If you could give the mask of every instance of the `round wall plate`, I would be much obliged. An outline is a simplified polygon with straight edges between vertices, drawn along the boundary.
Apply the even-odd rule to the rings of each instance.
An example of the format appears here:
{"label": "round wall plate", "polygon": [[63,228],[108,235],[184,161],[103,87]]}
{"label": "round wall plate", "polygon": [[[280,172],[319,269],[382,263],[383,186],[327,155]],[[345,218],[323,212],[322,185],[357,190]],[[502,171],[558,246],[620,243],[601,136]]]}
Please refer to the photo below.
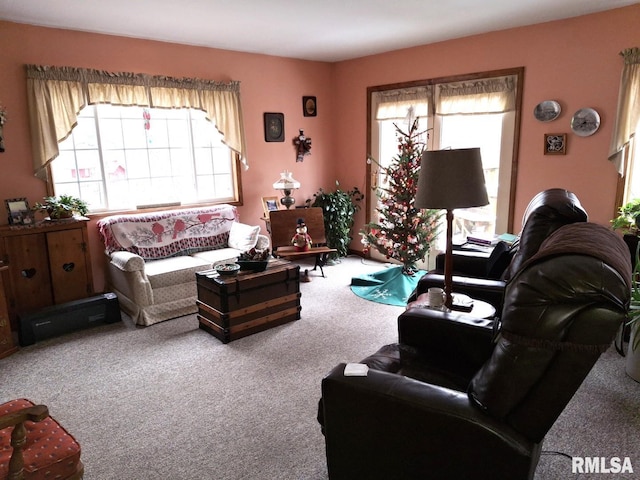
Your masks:
{"label": "round wall plate", "polygon": [[594,134],[598,129],[600,125],[600,117],[597,111],[592,108],[582,108],[576,111],[571,120],[571,129],[576,135],[585,137]]}
{"label": "round wall plate", "polygon": [[561,112],[561,108],[560,104],[556,101],[552,100],[548,100],[539,103],[534,109],[534,117],[538,120],[542,122],[548,122],[554,120],[559,116]]}

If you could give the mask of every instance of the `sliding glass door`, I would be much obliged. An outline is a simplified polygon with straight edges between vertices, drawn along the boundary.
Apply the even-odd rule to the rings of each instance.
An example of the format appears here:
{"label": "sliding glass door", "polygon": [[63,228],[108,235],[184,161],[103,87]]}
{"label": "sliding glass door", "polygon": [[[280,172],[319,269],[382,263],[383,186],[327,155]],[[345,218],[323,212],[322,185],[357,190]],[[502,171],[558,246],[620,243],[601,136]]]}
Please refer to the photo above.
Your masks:
{"label": "sliding glass door", "polygon": [[[513,204],[516,168],[523,68],[511,70],[476,74],[459,77],[427,80],[401,84],[373,87],[368,90],[368,152],[372,160],[368,165],[367,221],[377,220],[376,189],[384,185],[384,167],[390,164],[398,153],[396,128],[406,131],[417,117],[425,148],[432,150],[480,147],[490,203],[487,207],[457,210],[454,215],[454,239],[460,243],[470,234],[490,235],[513,231]],[[442,224],[436,249],[443,250],[446,227]],[[417,265],[424,269],[433,267],[433,253],[430,264]],[[372,250],[372,258],[387,260]]]}

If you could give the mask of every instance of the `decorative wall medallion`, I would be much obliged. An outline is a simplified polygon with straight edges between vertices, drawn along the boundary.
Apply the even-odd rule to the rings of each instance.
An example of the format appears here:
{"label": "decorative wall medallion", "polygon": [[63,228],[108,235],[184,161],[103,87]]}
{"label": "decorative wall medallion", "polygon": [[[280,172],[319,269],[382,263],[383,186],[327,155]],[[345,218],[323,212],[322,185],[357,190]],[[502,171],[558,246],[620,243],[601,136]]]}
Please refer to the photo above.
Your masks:
{"label": "decorative wall medallion", "polygon": [[571,129],[576,135],[584,137],[592,135],[597,131],[600,125],[600,117],[597,111],[592,108],[582,108],[575,112],[571,120]]}
{"label": "decorative wall medallion", "polygon": [[560,104],[556,101],[552,100],[548,100],[539,103],[534,109],[534,117],[538,120],[542,122],[548,122],[554,120],[559,116],[561,112],[561,108]]}

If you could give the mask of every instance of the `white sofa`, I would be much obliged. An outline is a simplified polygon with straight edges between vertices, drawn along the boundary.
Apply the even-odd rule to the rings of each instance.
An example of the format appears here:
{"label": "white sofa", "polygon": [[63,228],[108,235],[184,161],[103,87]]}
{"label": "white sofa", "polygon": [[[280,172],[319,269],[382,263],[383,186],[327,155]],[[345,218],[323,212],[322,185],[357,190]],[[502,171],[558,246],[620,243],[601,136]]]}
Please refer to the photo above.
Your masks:
{"label": "white sofa", "polygon": [[107,258],[107,287],[117,295],[121,307],[137,324],[147,326],[169,319],[197,312],[196,272],[211,269],[217,264],[235,260],[243,252],[254,248],[264,250],[269,248],[269,238],[259,234],[261,227],[242,224],[238,220],[237,208],[227,204],[207,207],[138,214],[108,216],[98,221],[97,225],[104,244]]}

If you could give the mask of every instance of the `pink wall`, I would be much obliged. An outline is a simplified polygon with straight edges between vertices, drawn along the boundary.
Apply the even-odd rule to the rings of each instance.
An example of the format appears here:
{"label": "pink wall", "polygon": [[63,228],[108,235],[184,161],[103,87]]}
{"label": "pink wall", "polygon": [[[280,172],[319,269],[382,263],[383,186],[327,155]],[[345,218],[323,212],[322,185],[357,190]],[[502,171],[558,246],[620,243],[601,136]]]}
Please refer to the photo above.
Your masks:
{"label": "pink wall", "polygon": [[[4,129],[6,152],[0,155],[0,201],[6,198],[27,197],[31,206],[46,194],[44,183],[34,177],[32,171],[29,129],[27,114],[24,64],[36,64],[93,68],[111,71],[126,71],[182,77],[195,77],[226,81],[233,79],[241,81],[241,93],[250,169],[241,173],[245,205],[239,207],[241,222],[263,225],[261,197],[277,195],[271,186],[285,168],[303,185],[295,195],[300,205],[321,187],[329,188],[336,182],[330,169],[333,122],[331,76],[332,66],[326,63],[305,61],[118,37],[22,25],[0,21],[0,45],[4,46],[0,59],[0,102],[8,111],[9,120]],[[282,112],[285,116],[285,142],[264,142],[263,112]],[[91,240],[95,289],[104,289],[102,247],[96,232]],[[300,128],[313,140],[311,154],[301,163],[295,163],[295,150],[292,141]],[[302,95],[317,96],[318,117],[304,117],[302,111]],[[7,223],[6,216],[0,213],[0,223]],[[89,231],[96,231],[92,223]]]}
{"label": "pink wall", "polygon": [[[340,180],[346,185],[365,186],[366,130],[366,87],[491,70],[525,66],[523,109],[514,227],[519,230],[524,210],[531,197],[541,190],[552,187],[566,188],[576,193],[594,221],[606,225],[613,214],[617,175],[607,156],[616,110],[622,62],[618,54],[623,48],[640,46],[640,4],[603,13],[481,35],[408,49],[342,62],[336,65],[333,100],[336,105],[349,105],[339,110],[333,135],[336,161],[349,168],[340,170]],[[601,126],[594,136],[583,138],[572,134],[569,125],[572,114],[581,107],[594,107],[600,112]],[[543,156],[543,137],[544,133],[568,133],[568,150],[565,156]],[[550,123],[537,122],[532,114],[534,108],[541,100],[558,100],[562,107],[562,116]],[[364,213],[360,213],[358,224],[364,223]],[[360,248],[356,238],[351,247]]]}
{"label": "pink wall", "polygon": [[[24,67],[27,63],[213,79],[240,81],[250,169],[242,174],[244,205],[239,208],[243,222],[259,224],[262,213],[259,198],[276,194],[271,185],[286,168],[303,184],[296,197],[300,202],[322,187],[332,191],[336,179],[346,191],[354,186],[365,188],[366,128],[366,90],[369,86],[521,66],[525,67],[522,131],[516,200],[515,223],[517,229],[529,198],[544,188],[562,187],[575,191],[595,222],[606,224],[613,215],[616,173],[606,159],[615,113],[622,62],[617,52],[640,44],[640,4],[599,14],[481,35],[331,64],[243,53],[0,22],[0,103],[7,108],[9,120],[4,129],[6,152],[0,155],[0,199],[26,196],[32,204],[46,194],[44,184],[32,176]],[[599,110],[603,125],[593,137],[581,138],[570,133],[569,122],[574,111],[587,105]],[[285,115],[285,143],[264,143],[262,113],[282,111]],[[546,98],[560,101],[563,111],[558,120],[548,124],[537,122],[531,114],[536,104]],[[569,133],[567,156],[543,156],[542,149],[543,133]],[[302,163],[296,163],[292,139],[301,127],[313,141],[312,155]],[[104,288],[100,241],[94,234],[91,245],[96,290]],[[301,96],[317,95],[318,117],[302,117]],[[364,212],[357,217],[356,232],[364,223]],[[352,248],[361,248],[357,234]],[[0,223],[7,223],[1,214]]]}

